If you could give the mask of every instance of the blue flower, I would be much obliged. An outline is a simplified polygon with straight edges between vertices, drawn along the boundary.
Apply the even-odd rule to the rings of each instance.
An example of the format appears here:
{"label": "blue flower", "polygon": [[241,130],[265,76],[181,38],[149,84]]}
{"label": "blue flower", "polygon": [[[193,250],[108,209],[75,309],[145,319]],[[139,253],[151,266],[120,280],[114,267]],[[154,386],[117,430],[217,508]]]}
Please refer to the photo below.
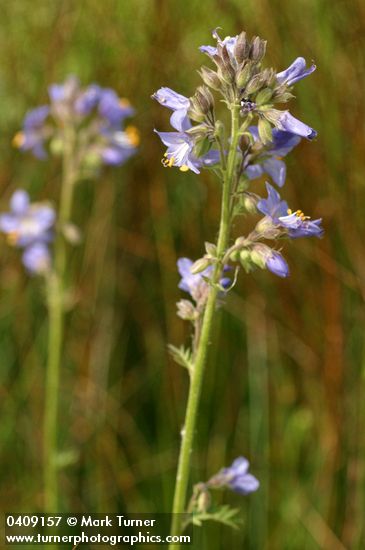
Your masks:
{"label": "blue flower", "polygon": [[[125,162],[130,156],[134,154],[139,143],[139,134],[136,128],[132,126],[124,127],[125,119],[134,114],[134,110],[126,99],[119,98],[115,91],[109,88],[103,88],[94,83],[82,89],[79,80],[74,76],[69,76],[64,83],[49,85],[50,106],[43,106],[29,113],[25,119],[23,132],[16,135],[14,139],[14,144],[22,149],[30,150],[40,158],[44,158],[46,154],[43,146],[45,138],[52,138],[53,151],[58,152],[63,150],[65,137],[65,128],[72,125],[82,138],[76,143],[80,148],[80,154],[76,151],[80,164],[94,169],[99,167],[102,162],[106,164],[119,165]],[[48,114],[52,115],[54,124],[46,126],[45,121]]]}
{"label": "blue flower", "polygon": [[309,237],[314,236],[321,237],[323,233],[323,229],[321,226],[321,219],[313,220],[303,214],[303,212],[299,210],[293,213],[288,207],[286,201],[281,200],[279,193],[268,183],[265,184],[268,192],[268,198],[260,200],[257,205],[258,210],[267,216],[274,225],[281,227],[286,230],[286,232],[290,238]]}
{"label": "blue flower", "polygon": [[10,212],[0,216],[0,228],[8,237],[10,243],[20,247],[25,247],[36,242],[48,242],[53,237],[51,232],[55,219],[55,211],[49,206],[35,203],[31,204],[29,199],[29,195],[23,190],[18,190],[13,195],[10,202]]}
{"label": "blue flower", "polygon": [[133,115],[134,114],[134,110],[131,106],[127,100],[120,99],[114,90],[110,89],[103,89],[100,94],[100,98],[98,108],[99,113],[111,126],[119,128],[120,124],[124,121],[124,119]]}
{"label": "blue flower", "polygon": [[313,139],[317,136],[317,132],[314,129],[297,119],[287,111],[282,111],[277,121],[276,126],[278,129],[286,132],[290,132],[296,135],[307,138],[309,140]]}
{"label": "blue flower", "polygon": [[40,274],[49,271],[51,264],[51,258],[50,253],[48,247],[45,243],[40,242],[32,244],[26,248],[23,254],[22,259],[24,265],[29,272],[33,274]]}
{"label": "blue flower", "polygon": [[173,111],[170,120],[172,126],[181,131],[189,129],[191,126],[187,114],[190,104],[190,100],[186,97],[167,87],[162,87],[151,96],[158,101],[162,105]]}
{"label": "blue flower", "polygon": [[242,495],[246,495],[255,491],[259,488],[260,482],[252,474],[248,473],[249,463],[247,459],[243,457],[237,457],[230,467],[224,468],[207,482],[207,487],[218,488],[228,488],[237,493]]}
{"label": "blue flower", "polygon": [[281,72],[276,75],[278,82],[281,84],[285,83],[289,86],[291,86],[298,81],[308,76],[315,71],[316,65],[312,64],[307,70],[306,65],[306,60],[302,57],[298,57],[287,69]]}
{"label": "blue flower", "polygon": [[31,151],[37,158],[42,159],[46,158],[47,154],[44,148],[44,142],[47,136],[47,130],[45,127],[45,122],[50,110],[48,106],[41,106],[28,112],[25,117],[22,131],[17,133],[14,138],[13,143],[15,146],[25,151]]}
{"label": "blue flower", "polygon": [[[260,177],[265,173],[271,176],[274,182],[280,187],[284,185],[286,176],[286,166],[280,157],[286,156],[300,141],[300,137],[292,133],[274,129],[272,133],[273,139],[272,143],[269,143],[255,159],[254,164],[250,164],[245,168],[245,173],[250,180],[256,179]],[[255,141],[259,142],[258,126],[251,126],[249,130]]]}
{"label": "blue flower", "polygon": [[9,243],[24,249],[22,259],[23,263],[29,272],[34,273],[43,273],[49,269],[51,264],[50,254],[48,248],[48,244],[53,238],[53,228],[55,220],[55,210],[49,206],[30,202],[29,196],[27,192],[23,190],[18,190],[11,196],[10,207],[10,212],[0,216],[0,230],[7,235]]}
{"label": "blue flower", "polygon": [[289,268],[287,262],[279,252],[275,250],[271,250],[271,253],[267,256],[266,261],[266,268],[270,270],[274,274],[280,277],[285,278],[289,276]]}
{"label": "blue flower", "polygon": [[[233,37],[227,36],[221,41],[216,32],[213,32],[213,37],[217,39],[222,46],[226,46],[228,53],[232,61],[235,63],[234,52],[234,47],[236,43],[238,36]],[[213,57],[218,54],[218,48],[208,45],[199,46],[199,50],[203,53],[207,54],[209,57]]]}
{"label": "blue flower", "polygon": [[193,152],[195,145],[195,141],[190,135],[185,132],[158,132],[156,129],[155,131],[163,143],[167,146],[167,150],[164,156],[163,163],[164,167],[170,167],[175,166],[179,167],[181,171],[187,171],[189,169],[198,174],[200,173],[200,168],[211,166],[219,162],[219,152],[215,150],[210,151],[201,157],[196,157]]}

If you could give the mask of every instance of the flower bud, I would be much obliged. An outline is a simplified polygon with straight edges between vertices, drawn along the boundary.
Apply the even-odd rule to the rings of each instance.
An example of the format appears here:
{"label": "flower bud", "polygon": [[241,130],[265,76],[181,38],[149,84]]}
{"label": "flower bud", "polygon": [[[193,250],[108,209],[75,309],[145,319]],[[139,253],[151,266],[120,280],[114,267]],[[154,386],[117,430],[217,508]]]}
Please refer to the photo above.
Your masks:
{"label": "flower bud", "polygon": [[251,77],[252,68],[250,63],[247,63],[237,72],[236,77],[236,83],[238,88],[244,88]]}
{"label": "flower bud", "polygon": [[247,212],[251,214],[256,214],[257,212],[257,204],[258,200],[257,196],[251,193],[245,193],[243,199],[243,205],[246,211]]}
{"label": "flower bud", "polygon": [[266,52],[266,49],[267,41],[263,40],[258,37],[255,37],[251,43],[250,54],[249,54],[251,59],[257,62],[261,61],[261,60],[264,56]]}
{"label": "flower bud", "polygon": [[177,315],[184,320],[188,320],[192,321],[195,320],[196,316],[196,311],[193,304],[188,300],[187,299],[183,299],[176,303],[177,307]]}
{"label": "flower bud", "polygon": [[212,257],[215,257],[217,253],[217,247],[215,244],[207,242],[205,242],[205,249],[208,255]]}
{"label": "flower bud", "polygon": [[273,91],[269,88],[264,88],[258,93],[255,99],[256,103],[259,105],[263,105],[269,102],[272,97],[273,93]]}
{"label": "flower bud", "polygon": [[247,40],[245,32],[241,32],[239,36],[237,38],[234,49],[234,56],[238,64],[240,64],[248,57],[250,50],[250,46]]}
{"label": "flower bud", "polygon": [[200,273],[206,269],[210,264],[210,260],[204,257],[195,261],[193,265],[191,266],[190,271],[192,274],[196,274]]}
{"label": "flower bud", "polygon": [[258,122],[258,130],[259,136],[263,144],[267,145],[265,144],[272,142],[272,131],[270,123],[265,119],[264,118],[260,118]]}
{"label": "flower bud", "polygon": [[204,66],[202,66],[200,71],[200,75],[206,85],[217,91],[219,91],[221,87],[221,82],[216,72]]}

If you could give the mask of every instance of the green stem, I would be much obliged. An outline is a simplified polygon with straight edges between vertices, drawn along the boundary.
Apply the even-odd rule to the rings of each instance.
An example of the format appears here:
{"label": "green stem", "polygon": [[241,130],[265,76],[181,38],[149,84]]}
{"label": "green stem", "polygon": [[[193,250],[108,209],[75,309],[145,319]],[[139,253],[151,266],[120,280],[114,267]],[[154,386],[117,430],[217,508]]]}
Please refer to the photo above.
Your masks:
{"label": "green stem", "polygon": [[[173,507],[173,515],[171,531],[172,535],[179,535],[181,531],[181,515],[185,510],[186,498],[190,469],[194,434],[196,427],[197,416],[201,393],[202,384],[208,349],[210,342],[218,292],[216,285],[219,281],[222,270],[221,261],[229,241],[231,219],[230,210],[230,201],[232,185],[235,177],[237,151],[239,136],[239,105],[233,105],[231,112],[231,140],[226,169],[224,173],[220,225],[217,246],[217,255],[219,262],[215,268],[203,318],[200,337],[196,354],[192,373],[185,419],[185,424],[183,430],[175,488]],[[180,546],[176,544],[171,544],[170,549],[178,550]]]}
{"label": "green stem", "polygon": [[75,178],[75,171],[73,158],[75,137],[73,129],[70,127],[65,130],[65,147],[63,161],[63,175],[59,211],[58,226],[54,251],[54,270],[47,278],[47,302],[49,318],[48,349],[48,356],[46,374],[43,442],[44,458],[44,511],[50,513],[58,512],[58,500],[57,427],[60,370],[64,325],[64,309],[65,281],[67,252],[63,232],[64,225],[70,220],[73,198],[73,193]]}

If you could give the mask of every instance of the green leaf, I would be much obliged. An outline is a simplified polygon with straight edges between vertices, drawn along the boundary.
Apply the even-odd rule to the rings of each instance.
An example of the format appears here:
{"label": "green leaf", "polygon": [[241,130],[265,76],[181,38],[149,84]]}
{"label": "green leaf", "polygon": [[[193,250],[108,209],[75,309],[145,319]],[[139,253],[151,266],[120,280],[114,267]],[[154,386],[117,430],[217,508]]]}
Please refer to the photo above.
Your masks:
{"label": "green leaf", "polygon": [[169,343],[168,348],[170,354],[176,363],[186,368],[191,372],[193,368],[192,357],[192,352],[190,348],[185,348],[182,346],[179,348]]}
{"label": "green leaf", "polygon": [[201,527],[204,521],[212,521],[223,524],[233,529],[237,530],[242,527],[242,520],[240,516],[239,518],[240,511],[239,509],[230,507],[229,505],[224,505],[219,507],[213,508],[206,512],[196,512],[192,514],[191,518],[188,523],[183,527],[185,527],[190,523],[197,526]]}

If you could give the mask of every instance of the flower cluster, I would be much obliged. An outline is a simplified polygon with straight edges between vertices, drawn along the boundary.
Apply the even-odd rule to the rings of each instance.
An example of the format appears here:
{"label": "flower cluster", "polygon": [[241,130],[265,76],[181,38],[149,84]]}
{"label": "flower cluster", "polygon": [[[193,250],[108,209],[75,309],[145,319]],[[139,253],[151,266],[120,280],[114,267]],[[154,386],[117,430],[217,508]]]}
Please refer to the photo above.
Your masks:
{"label": "flower cluster", "polygon": [[97,167],[102,164],[121,165],[135,152],[139,142],[139,135],[137,129],[133,126],[124,127],[125,120],[134,114],[134,110],[127,100],[119,98],[114,90],[107,88],[103,88],[96,84],[92,84],[85,88],[81,87],[77,77],[71,76],[62,84],[53,84],[48,88],[50,104],[41,106],[27,113],[23,123],[23,129],[14,137],[14,145],[25,151],[31,151],[36,158],[45,159],[47,154],[45,145],[49,142],[50,150],[55,153],[61,153],[70,137],[67,132],[70,128],[74,130],[73,145],[77,150],[80,167]]}
{"label": "flower cluster", "polygon": [[[204,85],[199,87],[193,96],[188,98],[166,87],[160,88],[152,97],[171,111],[170,123],[177,132],[156,132],[167,148],[162,165],[169,167],[175,166],[198,173],[204,168],[214,167],[217,172],[224,175],[230,145],[223,122],[219,120],[213,93],[218,91],[230,110],[238,107],[241,118],[237,156],[239,161],[235,169],[232,191],[232,215],[262,213],[264,217],[247,237],[240,237],[226,252],[223,261],[212,254],[204,256],[194,264],[194,296],[186,283],[180,283],[180,287],[190,292],[194,301],[205,303],[208,290],[207,274],[219,261],[223,267],[229,261],[240,263],[247,272],[259,268],[268,270],[280,277],[288,277],[289,268],[280,250],[267,243],[287,238],[294,239],[301,237],[322,236],[321,219],[312,220],[300,210],[291,211],[271,184],[267,183],[268,198],[264,199],[248,190],[249,184],[267,174],[278,187],[284,186],[286,175],[286,166],[283,158],[305,138],[312,140],[318,134],[311,127],[296,118],[287,110],[279,110],[276,105],[288,102],[292,97],[292,86],[315,71],[315,65],[307,66],[305,59],[299,57],[286,69],[280,72],[262,65],[267,43],[258,37],[249,40],[244,32],[234,37],[220,38],[215,30],[216,46],[201,46],[200,50],[215,64],[215,71],[203,65],[200,72]],[[178,314],[186,320],[197,315],[197,308],[186,299],[178,303]]]}
{"label": "flower cluster", "polygon": [[0,215],[0,229],[7,237],[9,244],[19,247],[23,250],[22,259],[24,265],[29,272],[33,274],[43,274],[50,270],[51,263],[51,258],[49,250],[49,245],[53,239],[53,228],[55,220],[55,212],[53,208],[46,204],[36,203],[31,203],[28,193],[23,190],[18,190],[11,196],[10,207],[10,212]]}

